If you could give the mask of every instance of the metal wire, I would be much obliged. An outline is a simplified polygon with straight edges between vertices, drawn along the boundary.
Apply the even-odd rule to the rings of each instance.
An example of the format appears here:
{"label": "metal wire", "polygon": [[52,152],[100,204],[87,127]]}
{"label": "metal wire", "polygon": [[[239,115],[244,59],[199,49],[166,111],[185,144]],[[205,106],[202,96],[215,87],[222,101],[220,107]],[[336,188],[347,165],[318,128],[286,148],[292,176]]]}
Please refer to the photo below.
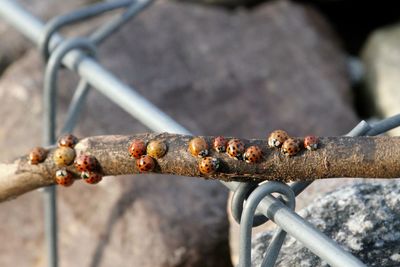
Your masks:
{"label": "metal wire", "polygon": [[[189,134],[189,132],[131,88],[121,82],[92,59],[77,48],[64,54],[61,61],[68,68],[77,72],[83,78],[76,92],[69,110],[70,123],[66,123],[63,129],[72,129],[78,110],[88,89],[82,84],[86,82],[102,93],[155,132],[167,131],[177,133]],[[286,232],[301,242],[313,252],[332,266],[365,266],[352,255],[344,250],[333,241],[321,233],[280,201],[268,194],[264,197],[252,194],[265,190],[263,186],[256,188],[248,198],[242,218],[242,227],[249,226],[250,232],[253,225],[254,204],[248,204],[258,202],[258,211],[273,221],[282,229],[276,233],[271,243],[263,266],[269,266],[276,260]],[[11,0],[2,0],[0,7],[0,15],[38,45],[43,38],[46,26]],[[120,26],[120,23],[126,22],[130,17],[136,14],[152,1],[135,1],[138,5],[134,9],[132,5],[122,16],[101,27],[104,31],[98,30],[88,38],[95,43],[100,42]],[[367,133],[371,135],[370,131],[381,132],[390,128],[397,127],[400,123],[400,116],[391,118],[371,128]],[[64,41],[57,33],[50,34],[49,41],[42,47],[47,47],[46,51],[52,51]],[[293,192],[297,194],[307,187],[310,183],[295,183],[291,185]],[[232,190],[236,190],[241,185],[236,182],[222,183]],[[251,247],[247,245],[240,251],[247,254]],[[54,220],[52,225],[56,230],[56,224]],[[246,210],[247,204],[250,208],[251,212]],[[54,200],[48,204],[55,204]],[[55,252],[57,248],[54,243]]]}

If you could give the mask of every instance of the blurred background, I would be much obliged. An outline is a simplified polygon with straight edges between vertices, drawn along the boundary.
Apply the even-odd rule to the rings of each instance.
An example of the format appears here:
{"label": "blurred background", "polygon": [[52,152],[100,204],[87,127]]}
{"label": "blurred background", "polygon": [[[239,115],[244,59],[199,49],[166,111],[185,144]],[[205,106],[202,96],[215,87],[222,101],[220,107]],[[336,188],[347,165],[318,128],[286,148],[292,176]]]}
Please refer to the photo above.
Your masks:
{"label": "blurred background", "polygon": [[[101,45],[98,60],[120,79],[130,85],[189,130],[196,134],[262,138],[275,129],[283,129],[296,136],[309,134],[332,136],[345,134],[362,119],[372,121],[399,113],[400,89],[400,33],[399,18],[396,1],[366,1],[318,0],[312,1],[206,0],[176,1],[159,0]],[[154,266],[171,267],[194,266],[232,266],[237,260],[238,228],[227,212],[229,191],[217,182],[170,176],[141,175],[105,178],[97,187],[76,182],[72,188],[59,189],[59,202],[60,266]],[[42,95],[44,65],[36,48],[18,32],[0,19],[0,116],[2,125],[0,131],[0,160],[4,162],[26,153],[32,147],[41,143]],[[42,198],[40,192],[33,192],[0,205],[0,266],[46,266],[44,243]],[[82,112],[75,135],[82,137],[92,135],[141,133],[149,130],[93,89]],[[91,0],[17,0],[28,10],[43,20],[95,2]],[[60,74],[60,84],[58,122],[62,124],[72,94],[79,77],[66,70]],[[317,181],[301,195],[297,205],[299,209],[311,203],[314,198],[343,184],[344,180],[332,179],[322,183]],[[84,35],[108,20],[115,12],[63,30],[65,36]],[[266,231],[272,226],[267,224],[257,231]],[[346,183],[353,183],[355,179],[346,179]]]}

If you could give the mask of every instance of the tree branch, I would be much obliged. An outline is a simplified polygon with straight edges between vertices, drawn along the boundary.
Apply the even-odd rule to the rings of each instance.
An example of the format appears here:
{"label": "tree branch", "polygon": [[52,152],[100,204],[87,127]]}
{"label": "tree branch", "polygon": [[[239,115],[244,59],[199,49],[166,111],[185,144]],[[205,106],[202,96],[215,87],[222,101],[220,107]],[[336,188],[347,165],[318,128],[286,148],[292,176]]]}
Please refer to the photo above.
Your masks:
{"label": "tree branch", "polygon": [[[210,155],[221,159],[221,166],[218,172],[206,177],[199,172],[198,165],[199,159],[192,156],[188,151],[188,143],[192,136],[163,133],[164,134],[142,134],[131,136],[104,136],[90,137],[82,140],[75,146],[76,154],[84,153],[95,156],[101,165],[104,175],[125,175],[138,173],[134,159],[129,156],[128,149],[131,140],[137,138],[147,142],[155,139],[164,141],[168,145],[168,150],[165,156],[157,160],[157,164],[154,173],[170,174],[228,181],[254,181],[273,180],[285,182],[292,181],[302,181],[338,177],[385,178],[396,178],[400,176],[400,137],[326,137],[320,138],[319,147],[316,151],[303,150],[294,157],[286,157],[277,149],[268,148],[266,139],[261,140],[255,139],[250,140],[242,139],[246,146],[257,145],[262,149],[264,157],[260,163],[250,164],[244,161],[232,159],[222,153],[217,153],[214,149],[210,149]],[[27,156],[23,156],[11,164],[0,164],[0,201],[6,200],[35,189],[54,184],[54,174],[58,169],[53,160],[54,147],[49,153],[45,161],[37,165],[29,165]],[[69,166],[68,170],[80,177],[74,166]],[[204,137],[211,146],[213,137]]]}

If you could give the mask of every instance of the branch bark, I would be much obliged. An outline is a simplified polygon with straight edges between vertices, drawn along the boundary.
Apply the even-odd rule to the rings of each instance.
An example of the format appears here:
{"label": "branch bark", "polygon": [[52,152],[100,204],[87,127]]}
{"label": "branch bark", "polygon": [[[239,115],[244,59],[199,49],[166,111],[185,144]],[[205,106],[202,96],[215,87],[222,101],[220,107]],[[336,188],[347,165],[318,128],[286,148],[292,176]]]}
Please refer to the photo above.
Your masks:
{"label": "branch bark", "polygon": [[[198,169],[198,159],[192,156],[188,151],[188,143],[192,136],[163,133],[164,134],[142,134],[130,136],[100,136],[83,139],[75,146],[76,154],[84,153],[95,156],[101,165],[104,175],[111,176],[133,174],[139,173],[133,160],[127,151],[131,140],[137,138],[147,142],[155,139],[164,141],[168,146],[168,151],[165,156],[157,160],[157,165],[154,171],[156,173],[198,177],[228,181],[257,181],[272,180],[285,182],[294,181],[302,181],[338,177],[383,178],[395,178],[400,177],[400,137],[321,137],[319,143],[319,148],[315,151],[304,150],[293,157],[286,157],[277,149],[271,149],[267,147],[267,140],[252,139],[252,140],[241,139],[247,147],[251,145],[257,145],[262,149],[264,156],[263,160],[257,164],[249,164],[243,161],[231,159],[226,155],[210,149],[210,155],[218,158],[222,161],[220,171],[207,177],[201,174]],[[38,165],[29,165],[27,156],[21,157],[10,164],[0,164],[0,202],[9,199],[38,188],[54,184],[54,174],[58,168],[52,160],[54,149],[50,149],[47,159]],[[72,165],[67,168],[79,177],[79,173]],[[203,137],[211,144],[214,137]]]}

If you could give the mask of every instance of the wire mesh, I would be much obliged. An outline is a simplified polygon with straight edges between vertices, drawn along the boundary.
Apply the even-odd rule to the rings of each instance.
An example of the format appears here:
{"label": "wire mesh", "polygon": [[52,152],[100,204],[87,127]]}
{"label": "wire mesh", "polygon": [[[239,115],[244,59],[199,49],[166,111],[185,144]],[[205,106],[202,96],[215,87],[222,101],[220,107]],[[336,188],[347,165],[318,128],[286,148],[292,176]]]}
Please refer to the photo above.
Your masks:
{"label": "wire mesh", "polygon": [[[66,122],[61,132],[71,132],[75,126],[80,109],[91,86],[102,93],[134,117],[156,132],[165,131],[177,133],[189,134],[189,131],[180,125],[131,88],[127,86],[101,67],[93,57],[97,45],[109,36],[130,19],[151,4],[152,0],[120,1],[106,2],[94,5],[54,18],[45,25],[40,21],[11,0],[2,0],[0,7],[0,16],[14,26],[40,47],[43,57],[47,62],[45,84],[45,124],[45,144],[54,144],[56,135],[56,126],[55,122],[56,108],[57,76],[58,69],[64,66],[78,73],[82,77],[70,104]],[[254,221],[256,226],[270,219],[279,226],[269,246],[262,266],[274,266],[287,233],[291,235],[332,266],[365,266],[364,264],[333,241],[320,232],[294,212],[295,197],[308,187],[312,182],[297,182],[289,185],[273,182],[268,182],[261,185],[255,184],[246,184],[235,182],[221,182],[235,193],[232,208],[235,219],[241,223],[240,260],[240,267],[248,267],[251,263],[251,231]],[[87,38],[65,40],[56,32],[66,25],[72,24],[117,8],[125,8],[125,12],[102,26]],[[55,189],[52,187],[45,190],[46,230],[48,249],[48,266],[56,267],[58,263],[57,252],[57,235],[56,198]],[[381,121],[372,126],[362,120],[347,136],[376,135],[385,132],[400,125],[400,114]],[[271,193],[281,193],[282,197],[276,198]],[[254,215],[257,209],[258,215]]]}

